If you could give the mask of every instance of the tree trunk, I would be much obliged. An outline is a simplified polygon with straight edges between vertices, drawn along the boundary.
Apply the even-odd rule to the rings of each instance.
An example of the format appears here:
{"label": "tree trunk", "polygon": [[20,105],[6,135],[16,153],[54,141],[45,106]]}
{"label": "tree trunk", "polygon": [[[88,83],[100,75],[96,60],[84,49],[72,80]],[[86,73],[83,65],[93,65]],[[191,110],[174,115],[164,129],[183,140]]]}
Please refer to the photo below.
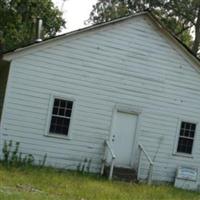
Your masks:
{"label": "tree trunk", "polygon": [[3,56],[3,45],[1,39],[0,42],[0,60]]}
{"label": "tree trunk", "polygon": [[195,55],[197,55],[199,47],[200,41],[200,9],[199,7],[197,19],[195,26],[195,39],[193,44],[192,51]]}

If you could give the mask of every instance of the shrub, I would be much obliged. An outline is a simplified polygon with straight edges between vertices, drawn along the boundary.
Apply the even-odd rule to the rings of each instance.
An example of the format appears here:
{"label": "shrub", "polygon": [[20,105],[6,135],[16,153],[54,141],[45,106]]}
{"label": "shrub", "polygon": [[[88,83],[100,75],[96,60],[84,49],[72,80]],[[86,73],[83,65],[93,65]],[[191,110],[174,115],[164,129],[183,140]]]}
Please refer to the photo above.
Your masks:
{"label": "shrub", "polygon": [[[35,158],[34,157],[32,154],[22,154],[22,152],[19,152],[20,144],[19,142],[16,142],[14,146],[12,141],[11,139],[8,143],[5,139],[2,151],[3,155],[2,164],[8,167],[14,166],[17,167],[30,166],[34,165]],[[48,154],[45,154],[42,161],[39,162],[39,166],[42,167],[44,167],[46,161],[47,155]]]}

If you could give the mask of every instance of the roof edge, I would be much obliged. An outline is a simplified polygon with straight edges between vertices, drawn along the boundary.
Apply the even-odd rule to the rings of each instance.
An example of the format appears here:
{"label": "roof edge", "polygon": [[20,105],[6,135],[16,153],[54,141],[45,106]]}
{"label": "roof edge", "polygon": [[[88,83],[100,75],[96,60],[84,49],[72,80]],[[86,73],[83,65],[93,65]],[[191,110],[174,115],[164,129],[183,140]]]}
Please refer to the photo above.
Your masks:
{"label": "roof edge", "polygon": [[198,70],[200,73],[200,59],[193,53],[191,49],[187,46],[175,35],[165,27],[164,26],[155,16],[152,12],[147,12],[147,14],[160,29],[172,40],[176,43],[179,48],[181,48],[181,50],[185,52],[196,64],[198,64],[199,67]]}
{"label": "roof edge", "polygon": [[120,22],[124,21],[125,20],[133,18],[139,16],[144,15],[148,15],[149,11],[142,11],[144,12],[135,13],[135,14],[122,17],[106,22],[104,22],[96,24],[86,27],[79,29],[66,33],[54,37],[48,38],[46,39],[41,42],[37,43],[39,42],[30,43],[26,45],[19,48],[14,49],[3,53],[2,55],[2,59],[6,59],[6,57],[13,57],[11,56],[17,53],[22,52],[29,49],[33,47],[37,47],[48,43],[54,41],[55,41],[66,38],[67,37],[82,33],[99,28]]}
{"label": "roof edge", "polygon": [[145,10],[145,11],[122,17],[115,19],[111,21],[101,23],[79,29],[60,35],[50,38],[46,39],[39,43],[31,43],[26,45],[26,46],[9,51],[2,54],[1,60],[5,60],[9,61],[13,59],[14,58],[16,54],[21,53],[34,47],[38,47],[49,43],[55,41],[79,34],[83,33],[103,27],[120,22],[139,16],[145,15],[149,17],[155,24],[162,31],[172,40],[176,43],[178,47],[188,55],[199,67],[198,71],[200,72],[200,59],[182,42],[170,31],[165,27],[163,25],[154,15],[150,10]]}

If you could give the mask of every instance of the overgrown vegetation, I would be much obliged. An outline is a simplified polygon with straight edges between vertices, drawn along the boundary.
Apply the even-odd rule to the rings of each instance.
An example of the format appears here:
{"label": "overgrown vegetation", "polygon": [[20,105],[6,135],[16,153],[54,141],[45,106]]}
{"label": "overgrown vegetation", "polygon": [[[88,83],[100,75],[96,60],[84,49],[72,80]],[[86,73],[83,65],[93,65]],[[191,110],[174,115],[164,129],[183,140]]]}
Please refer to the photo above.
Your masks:
{"label": "overgrown vegetation", "polygon": [[[34,165],[35,159],[33,155],[31,154],[21,154],[23,153],[19,151],[20,145],[19,141],[18,143],[17,141],[14,145],[12,140],[8,141],[4,141],[3,150],[2,148],[3,157],[1,161],[2,165],[6,167],[25,167]],[[46,153],[43,158],[38,164],[39,167],[44,167],[46,161],[47,155]]]}
{"label": "overgrown vegetation", "polygon": [[34,166],[35,162],[34,156],[30,154],[22,154],[20,151],[20,142],[6,141],[5,142],[2,150],[3,156],[0,166],[0,200],[19,200],[23,199],[36,200],[64,200],[68,199],[73,200],[109,200],[113,199],[118,200],[145,200],[149,199],[158,200],[188,200],[186,199],[195,200],[200,199],[200,193],[185,191],[177,189],[170,185],[154,186],[149,186],[144,184],[126,183],[113,181],[112,182],[95,174],[89,174],[91,161],[90,159],[86,159],[77,167],[77,171],[70,171],[54,169],[49,167],[44,167],[47,156],[46,154],[36,167]]}
{"label": "overgrown vegetation", "polygon": [[18,168],[13,167],[7,168],[1,165],[0,166],[0,200],[20,200],[24,199],[35,200],[83,200],[147,200],[151,199],[152,200],[196,200],[200,199],[200,194],[198,193],[180,190],[175,188],[172,186],[149,186],[144,184],[140,184],[117,182],[111,182],[96,175],[81,174],[77,172],[61,171],[55,169],[49,168],[38,168],[34,167]]}
{"label": "overgrown vegetation", "polygon": [[52,0],[0,0],[0,47],[5,51],[20,47],[28,44],[34,41],[36,36],[35,37],[36,30],[35,30],[37,18],[43,19],[43,34],[44,38],[54,37],[61,29],[65,27],[65,21],[62,16],[62,12],[55,6]]}

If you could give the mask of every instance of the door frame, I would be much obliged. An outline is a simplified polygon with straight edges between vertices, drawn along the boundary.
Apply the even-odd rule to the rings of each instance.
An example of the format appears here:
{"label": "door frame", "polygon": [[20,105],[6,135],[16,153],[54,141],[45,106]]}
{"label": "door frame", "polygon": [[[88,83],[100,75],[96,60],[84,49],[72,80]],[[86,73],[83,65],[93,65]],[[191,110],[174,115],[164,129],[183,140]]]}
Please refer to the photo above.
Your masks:
{"label": "door frame", "polygon": [[132,152],[131,154],[130,167],[132,168],[136,166],[138,158],[136,157],[137,153],[138,139],[138,131],[139,123],[140,119],[139,119],[142,112],[142,109],[138,107],[136,107],[129,105],[116,104],[113,109],[112,116],[112,118],[110,127],[109,136],[109,141],[111,141],[112,132],[114,127],[114,124],[116,117],[117,112],[120,112],[130,114],[136,115],[137,117],[135,129],[135,133],[133,141],[133,144],[131,152]]}

